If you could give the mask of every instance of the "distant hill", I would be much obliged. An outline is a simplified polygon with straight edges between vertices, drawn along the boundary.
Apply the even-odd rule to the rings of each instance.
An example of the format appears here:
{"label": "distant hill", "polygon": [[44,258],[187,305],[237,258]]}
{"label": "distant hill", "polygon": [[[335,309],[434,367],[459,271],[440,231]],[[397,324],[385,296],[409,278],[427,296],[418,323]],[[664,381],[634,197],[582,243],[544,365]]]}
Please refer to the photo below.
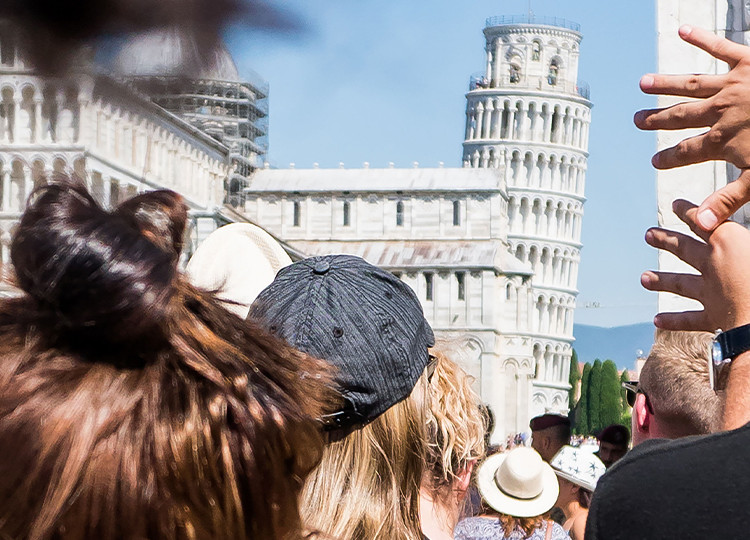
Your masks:
{"label": "distant hill", "polygon": [[577,353],[580,362],[592,362],[597,358],[602,360],[609,359],[613,360],[619,368],[634,369],[637,351],[641,350],[647,354],[653,343],[654,325],[650,322],[609,328],[578,324],[574,324],[574,336],[576,340],[573,345]]}

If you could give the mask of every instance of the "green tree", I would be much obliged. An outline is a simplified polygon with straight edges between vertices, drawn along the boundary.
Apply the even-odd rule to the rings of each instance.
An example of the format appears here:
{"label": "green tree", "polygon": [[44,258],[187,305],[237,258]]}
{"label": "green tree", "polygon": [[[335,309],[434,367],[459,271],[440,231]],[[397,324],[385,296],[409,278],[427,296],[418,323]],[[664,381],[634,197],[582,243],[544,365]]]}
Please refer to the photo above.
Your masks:
{"label": "green tree", "polygon": [[622,409],[624,413],[628,411],[629,406],[627,402],[627,390],[621,386],[623,382],[629,382],[629,374],[627,369],[623,369],[622,373],[620,377],[620,387],[621,401]]}
{"label": "green tree", "polygon": [[600,412],[600,395],[602,372],[602,364],[600,360],[596,359],[592,366],[587,387],[588,401],[587,399],[588,429],[589,433],[594,433],[601,429]]}
{"label": "green tree", "polygon": [[590,426],[588,414],[588,386],[592,365],[587,362],[584,366],[582,374],[581,385],[581,392],[580,397],[576,406],[576,410],[575,433],[581,435],[588,435],[590,432]]}
{"label": "green tree", "polygon": [[581,378],[578,368],[578,357],[575,349],[573,349],[570,362],[569,384],[571,385],[571,389],[569,391],[569,406],[572,410],[576,403],[576,396],[578,388],[578,384]]}
{"label": "green tree", "polygon": [[620,390],[620,379],[616,364],[611,360],[605,360],[602,365],[601,372],[600,397],[599,402],[599,430],[611,424],[620,423],[622,415],[622,400]]}

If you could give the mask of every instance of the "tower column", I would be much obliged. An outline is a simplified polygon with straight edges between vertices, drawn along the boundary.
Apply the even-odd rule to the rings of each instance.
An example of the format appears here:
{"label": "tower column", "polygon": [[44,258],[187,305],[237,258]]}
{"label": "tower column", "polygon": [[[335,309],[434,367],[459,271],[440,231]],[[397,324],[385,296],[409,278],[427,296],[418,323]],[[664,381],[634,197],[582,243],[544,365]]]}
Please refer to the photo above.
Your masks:
{"label": "tower column", "polygon": [[490,138],[490,134],[492,121],[492,116],[494,109],[492,100],[488,100],[485,105],[483,127],[481,138],[486,139]]}

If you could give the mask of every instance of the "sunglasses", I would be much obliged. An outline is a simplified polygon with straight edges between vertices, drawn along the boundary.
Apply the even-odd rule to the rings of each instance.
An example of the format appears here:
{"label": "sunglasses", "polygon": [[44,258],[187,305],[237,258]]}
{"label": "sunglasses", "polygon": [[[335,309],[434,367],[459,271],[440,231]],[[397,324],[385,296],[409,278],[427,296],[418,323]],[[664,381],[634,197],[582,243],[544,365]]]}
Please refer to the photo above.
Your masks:
{"label": "sunglasses", "polygon": [[648,396],[639,386],[638,381],[629,381],[627,382],[622,382],[622,386],[626,391],[626,400],[628,404],[631,408],[634,406],[637,394],[640,393],[644,395],[646,402],[646,406],[649,412],[653,415],[654,413],[653,408],[651,404]]}

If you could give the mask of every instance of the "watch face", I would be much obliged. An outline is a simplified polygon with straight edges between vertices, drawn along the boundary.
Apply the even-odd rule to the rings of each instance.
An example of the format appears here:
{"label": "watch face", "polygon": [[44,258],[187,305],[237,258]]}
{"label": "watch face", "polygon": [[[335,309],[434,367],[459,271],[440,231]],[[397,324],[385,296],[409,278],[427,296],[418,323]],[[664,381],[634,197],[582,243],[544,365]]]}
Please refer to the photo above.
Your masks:
{"label": "watch face", "polygon": [[721,346],[717,340],[712,341],[712,348],[711,353],[714,366],[717,367],[721,365],[724,361],[722,350]]}

